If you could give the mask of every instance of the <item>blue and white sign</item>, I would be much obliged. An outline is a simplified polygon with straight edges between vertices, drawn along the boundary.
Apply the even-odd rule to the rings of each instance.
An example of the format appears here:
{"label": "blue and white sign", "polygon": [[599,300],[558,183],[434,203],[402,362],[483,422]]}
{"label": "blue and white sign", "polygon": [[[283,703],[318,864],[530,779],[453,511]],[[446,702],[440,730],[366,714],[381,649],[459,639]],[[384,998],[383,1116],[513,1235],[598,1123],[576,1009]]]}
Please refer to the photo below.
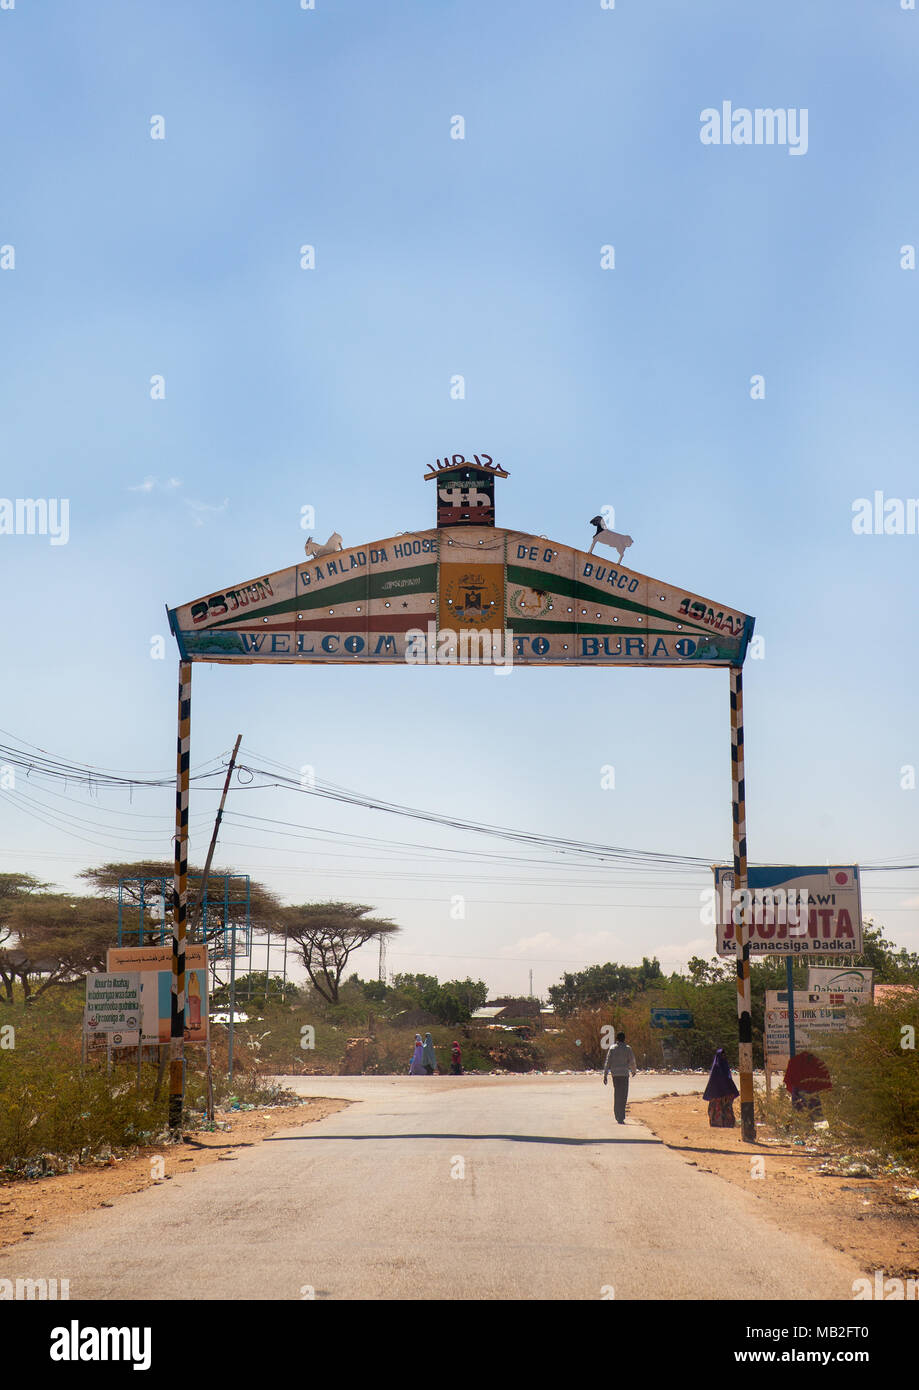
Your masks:
{"label": "blue and white sign", "polygon": [[674,1028],[691,1028],[693,1024],[693,1016],[690,1011],[671,1008],[651,1008],[651,1026],[659,1028],[669,1027]]}

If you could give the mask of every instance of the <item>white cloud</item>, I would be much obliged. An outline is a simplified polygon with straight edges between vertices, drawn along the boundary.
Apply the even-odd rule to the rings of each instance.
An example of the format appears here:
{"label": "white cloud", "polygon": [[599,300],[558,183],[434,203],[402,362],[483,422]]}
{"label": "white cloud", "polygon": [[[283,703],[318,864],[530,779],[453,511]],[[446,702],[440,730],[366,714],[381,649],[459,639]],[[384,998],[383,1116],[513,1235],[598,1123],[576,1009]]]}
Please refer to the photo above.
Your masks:
{"label": "white cloud", "polygon": [[624,943],[621,938],[608,931],[577,932],[566,938],[562,938],[548,931],[543,931],[533,936],[520,939],[512,945],[502,948],[502,954],[509,958],[535,956],[546,952],[559,957],[571,959],[573,963],[594,956],[600,952],[623,948]]}
{"label": "white cloud", "polygon": [[172,491],[182,486],[181,480],[171,477],[161,484],[156,476],[148,475],[142,483],[128,488],[131,492],[139,492],[148,494],[154,491]]}
{"label": "white cloud", "polygon": [[[185,504],[195,513],[211,513],[216,514],[226,511],[229,505],[229,499],[225,498],[221,504],[210,504],[197,501],[190,498],[185,498]],[[196,517],[196,524],[203,524],[200,517]]]}

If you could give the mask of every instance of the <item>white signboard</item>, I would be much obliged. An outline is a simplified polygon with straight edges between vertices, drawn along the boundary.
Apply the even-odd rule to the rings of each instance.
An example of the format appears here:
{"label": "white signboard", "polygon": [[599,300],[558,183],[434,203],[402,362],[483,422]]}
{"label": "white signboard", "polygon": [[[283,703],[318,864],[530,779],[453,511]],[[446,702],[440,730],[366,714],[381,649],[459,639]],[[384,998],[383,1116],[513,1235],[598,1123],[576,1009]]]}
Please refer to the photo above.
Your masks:
{"label": "white signboard", "polygon": [[84,1032],[88,1034],[105,1033],[119,1035],[137,1033],[141,1018],[141,981],[139,972],[102,972],[87,975],[84,1017]]}
{"label": "white signboard", "polygon": [[[171,1034],[172,946],[111,947],[106,954],[109,969],[135,970],[140,974],[142,986],[142,1043],[147,1044],[169,1041]],[[207,962],[206,945],[189,943],[186,948],[186,1004],[184,1037],[186,1041],[205,1041],[207,1034]],[[124,1045],[137,1045],[138,1039],[136,1031],[133,1036],[124,1038]]]}
{"label": "white signboard", "polygon": [[746,919],[750,924],[750,956],[770,954],[832,955],[843,960],[862,951],[861,901],[858,866],[809,866],[758,865],[749,867],[746,903],[734,888],[733,868],[714,865],[717,954],[734,955],[736,950],[735,927],[741,921],[741,909],[746,907]]}
{"label": "white signboard", "polygon": [[820,967],[810,966],[808,973],[808,989],[820,991],[829,994],[834,1003],[868,1004],[873,1000],[873,969],[854,967]]}
{"label": "white signboard", "polygon": [[[797,1053],[806,1047],[819,1045],[819,1034],[845,1032],[848,1026],[845,1003],[832,1004],[830,995],[817,991],[796,991],[794,996],[795,1049]],[[788,991],[767,990],[764,1018],[765,1050],[771,1056],[788,1056],[790,1051]]]}

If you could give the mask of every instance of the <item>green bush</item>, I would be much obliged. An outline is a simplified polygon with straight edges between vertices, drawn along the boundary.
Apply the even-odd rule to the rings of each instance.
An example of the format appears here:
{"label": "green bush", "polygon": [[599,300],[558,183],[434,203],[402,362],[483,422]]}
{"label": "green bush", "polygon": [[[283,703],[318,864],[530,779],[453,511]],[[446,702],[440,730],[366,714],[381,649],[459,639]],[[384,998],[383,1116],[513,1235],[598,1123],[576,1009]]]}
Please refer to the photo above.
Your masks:
{"label": "green bush", "polygon": [[908,994],[854,1010],[861,1026],[841,1034],[824,1036],[810,1048],[829,1066],[833,1089],[820,1095],[824,1111],[834,1134],[913,1162],[919,1161],[919,1056],[915,1046],[919,1029],[919,994]]}
{"label": "green bush", "polygon": [[104,1064],[91,1063],[81,1075],[79,1045],[53,1034],[31,1044],[0,1052],[0,1166],[13,1171],[46,1153],[77,1161],[107,1148],[124,1147],[143,1142],[165,1126],[165,1105],[152,1102],[152,1081],[137,1094],[133,1068],[120,1067],[107,1074]]}
{"label": "green bush", "polygon": [[[0,1024],[11,1024],[15,1030],[15,1046],[0,1047],[0,1170],[12,1176],[42,1171],[42,1156],[52,1156],[56,1163],[79,1162],[107,1152],[152,1143],[167,1127],[168,1085],[154,1101],[157,1065],[144,1061],[138,1091],[136,1061],[114,1061],[109,1073],[104,1055],[94,1054],[82,1066],[80,1032],[81,1000],[68,1001],[56,1000],[54,1008],[14,1005],[0,1013]],[[218,1104],[232,1093],[245,1103],[262,1105],[291,1102],[295,1097],[251,1068],[237,1073],[232,1084],[219,1068],[214,1069],[214,1094]],[[203,1046],[186,1047],[186,1117],[194,1125],[195,1111],[204,1112],[206,1100],[205,1054]]]}

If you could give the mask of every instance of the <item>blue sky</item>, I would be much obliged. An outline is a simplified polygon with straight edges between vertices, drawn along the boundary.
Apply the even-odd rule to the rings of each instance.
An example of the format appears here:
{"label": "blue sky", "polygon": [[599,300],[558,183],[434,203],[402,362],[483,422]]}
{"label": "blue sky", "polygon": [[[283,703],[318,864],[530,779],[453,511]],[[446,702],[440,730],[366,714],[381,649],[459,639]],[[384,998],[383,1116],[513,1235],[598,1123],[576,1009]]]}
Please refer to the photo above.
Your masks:
{"label": "blue sky", "polygon": [[[176,656],[150,657],[170,607],[299,559],[301,506],[316,508],[316,532],[355,544],[434,524],[434,495],[421,474],[444,451],[488,452],[512,474],[498,486],[498,522],[587,548],[590,518],[606,503],[634,540],[631,567],[756,615],[766,654],[746,664],[748,827],[751,858],[804,863],[916,858],[918,791],[901,790],[901,767],[919,764],[916,535],[853,535],[854,499],[917,497],[916,272],[900,269],[900,246],[919,243],[917,16],[892,0],[735,8],[713,3],[399,3],[252,3],[33,5],[0,13],[0,115],[4,136],[0,245],[15,246],[15,270],[0,271],[3,496],[70,499],[70,540],[0,535],[5,666],[1,727],[74,760],[125,769],[169,769],[174,759]],[[242,731],[243,747],[375,796],[479,820],[633,847],[727,858],[731,852],[728,675],[721,671],[465,670],[195,667],[192,761],[217,757]],[[229,821],[220,855],[297,902],[333,896],[368,901],[403,925],[392,967],[484,976],[495,990],[545,989],[565,968],[656,953],[671,967],[710,949],[697,912],[702,877],[666,880],[540,866],[522,887],[512,866],[422,866],[394,848],[372,860],[341,844],[273,840]],[[0,803],[1,869],[28,869],[69,887],[76,870],[105,858],[171,854],[171,794],[68,796],[71,814],[106,821],[104,850],[31,819],[18,790]],[[453,848],[493,847],[291,793],[237,793],[229,807],[334,831]],[[701,144],[700,112],[730,99],[734,106],[808,109],[808,149]],[[900,943],[919,949],[919,882],[907,872],[866,878],[864,904]],[[193,798],[194,854],[203,855],[214,796]],[[466,920],[451,921],[446,904],[458,892],[468,897]],[[316,246],[316,270],[300,270],[301,245]],[[150,400],[152,375],[165,376],[166,399]],[[600,789],[604,764],[616,766],[616,790]],[[601,246],[615,246],[615,270],[601,270]],[[750,399],[752,375],[765,376],[765,399]],[[465,400],[450,399],[453,375],[465,377]],[[153,116],[165,118],[165,140],[149,138]],[[454,115],[465,118],[465,140],[449,138]]]}

